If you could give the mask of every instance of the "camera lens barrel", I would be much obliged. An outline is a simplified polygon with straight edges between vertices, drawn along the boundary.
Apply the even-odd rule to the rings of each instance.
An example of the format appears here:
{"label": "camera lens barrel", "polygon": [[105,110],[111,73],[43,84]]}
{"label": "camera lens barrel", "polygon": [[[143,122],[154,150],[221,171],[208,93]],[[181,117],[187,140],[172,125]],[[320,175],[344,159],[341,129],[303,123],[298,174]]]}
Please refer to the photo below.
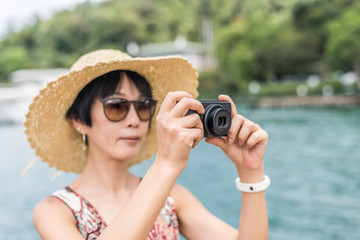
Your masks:
{"label": "camera lens barrel", "polygon": [[199,114],[193,110],[189,110],[186,114],[187,115],[195,113],[199,115],[204,127],[204,137],[219,137],[226,136],[231,126],[231,103],[229,102],[214,100],[199,100],[202,105],[203,105],[204,109],[204,114]]}
{"label": "camera lens barrel", "polygon": [[217,104],[210,104],[205,110],[205,112],[203,118],[203,123],[205,132],[207,136],[205,137],[213,137],[226,136],[229,129],[230,129],[231,123],[231,116],[230,112],[221,105]]}

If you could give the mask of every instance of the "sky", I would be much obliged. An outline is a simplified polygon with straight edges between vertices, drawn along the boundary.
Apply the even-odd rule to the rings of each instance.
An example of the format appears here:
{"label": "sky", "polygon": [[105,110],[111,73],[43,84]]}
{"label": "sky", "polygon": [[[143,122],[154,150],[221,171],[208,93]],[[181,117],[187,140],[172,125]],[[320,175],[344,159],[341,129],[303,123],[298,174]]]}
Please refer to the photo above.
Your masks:
{"label": "sky", "polygon": [[[35,15],[37,15],[41,18],[47,18],[56,12],[65,9],[72,9],[75,5],[87,1],[85,0],[23,0],[5,0],[1,2],[0,13],[0,39],[2,39],[11,25],[14,29],[19,29],[23,26],[30,23]],[[87,0],[93,2],[98,2],[103,0]]]}

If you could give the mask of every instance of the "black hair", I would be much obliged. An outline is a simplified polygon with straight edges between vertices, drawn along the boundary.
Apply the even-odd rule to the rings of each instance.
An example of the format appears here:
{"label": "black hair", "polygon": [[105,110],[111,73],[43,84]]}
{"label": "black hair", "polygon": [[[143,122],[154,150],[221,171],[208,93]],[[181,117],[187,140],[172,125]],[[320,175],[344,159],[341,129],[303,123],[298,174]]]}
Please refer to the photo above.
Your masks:
{"label": "black hair", "polygon": [[97,98],[102,99],[115,93],[115,92],[120,83],[121,84],[125,74],[129,80],[133,82],[140,92],[142,96],[152,98],[152,92],[151,87],[144,77],[137,73],[132,71],[126,70],[117,70],[115,71],[109,72],[96,78],[87,84],[80,92],[76,98],[71,106],[66,113],[65,118],[70,119],[74,118],[91,127],[92,123],[90,114],[92,105]]}

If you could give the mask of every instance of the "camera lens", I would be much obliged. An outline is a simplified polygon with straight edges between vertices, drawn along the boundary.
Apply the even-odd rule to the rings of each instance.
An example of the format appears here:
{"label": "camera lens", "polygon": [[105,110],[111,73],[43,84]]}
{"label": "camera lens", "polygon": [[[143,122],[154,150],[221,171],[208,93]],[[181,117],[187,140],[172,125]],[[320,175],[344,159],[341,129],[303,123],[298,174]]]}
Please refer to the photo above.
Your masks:
{"label": "camera lens", "polygon": [[219,117],[218,120],[218,124],[216,124],[220,127],[226,126],[226,117]]}
{"label": "camera lens", "polygon": [[203,120],[205,131],[209,133],[209,136],[214,137],[222,136],[226,136],[229,129],[230,129],[231,123],[231,116],[228,110],[226,110],[223,106],[216,104],[210,106],[209,107],[204,114],[204,122]]}

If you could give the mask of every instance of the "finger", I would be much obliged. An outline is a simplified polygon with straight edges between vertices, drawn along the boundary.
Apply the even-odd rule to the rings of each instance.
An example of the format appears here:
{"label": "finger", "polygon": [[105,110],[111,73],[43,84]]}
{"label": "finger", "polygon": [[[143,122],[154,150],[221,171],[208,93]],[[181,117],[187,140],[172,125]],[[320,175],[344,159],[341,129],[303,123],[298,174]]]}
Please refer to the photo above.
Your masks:
{"label": "finger", "polygon": [[174,107],[172,111],[173,116],[176,117],[180,117],[185,116],[186,113],[190,110],[196,111],[196,112],[200,114],[204,113],[204,109],[202,104],[197,100],[190,98],[185,97],[181,99],[180,99]]}
{"label": "finger", "polygon": [[177,119],[180,121],[179,125],[185,128],[198,128],[202,130],[203,130],[203,125],[201,121],[200,116],[197,114],[191,114]]}
{"label": "finger", "polygon": [[195,148],[203,138],[203,131],[200,130],[200,133],[198,129],[199,134],[198,132],[198,134],[196,138],[194,140],[192,149],[193,148]]}
{"label": "finger", "polygon": [[221,101],[227,101],[231,103],[231,112],[233,118],[236,114],[237,116],[237,111],[236,106],[232,100],[228,95],[219,95],[218,99]]}
{"label": "finger", "polygon": [[250,149],[257,145],[266,145],[268,140],[268,135],[266,131],[262,129],[259,129],[251,134],[249,138],[247,139],[246,146],[247,149]]}
{"label": "finger", "polygon": [[205,142],[209,143],[218,147],[220,147],[226,154],[228,147],[228,145],[225,139],[224,138],[216,137],[209,137],[205,139]]}
{"label": "finger", "polygon": [[187,137],[186,136],[185,144],[189,146],[190,148],[194,148],[201,140],[203,137],[202,138],[202,133],[200,129],[192,128],[184,130]]}
{"label": "finger", "polygon": [[204,136],[204,130],[203,125],[201,121],[200,116],[197,114],[191,114],[186,116],[185,116],[176,120],[181,127],[186,128],[195,128],[200,130],[201,132],[201,140]]}
{"label": "finger", "polygon": [[240,129],[245,121],[247,119],[240,115],[235,115],[232,119],[231,127],[230,128],[227,135],[227,140],[228,144],[232,144],[237,137],[238,133],[239,133]]}
{"label": "finger", "polygon": [[191,114],[191,115],[195,115],[198,120],[196,123],[196,125],[192,128],[196,128],[201,130],[201,139],[204,138],[204,129],[203,124],[201,120],[199,115],[195,114]]}
{"label": "finger", "polygon": [[168,112],[172,110],[177,103],[179,101],[183,98],[185,97],[188,98],[192,98],[192,95],[186,92],[182,91],[178,91],[174,92],[169,92],[166,96],[164,100],[161,105],[161,107],[159,111],[159,114],[163,112]]}
{"label": "finger", "polygon": [[246,119],[239,131],[238,140],[240,144],[241,145],[245,144],[251,134],[255,131],[259,129],[260,129],[259,125],[258,125],[251,121],[247,119]]}

